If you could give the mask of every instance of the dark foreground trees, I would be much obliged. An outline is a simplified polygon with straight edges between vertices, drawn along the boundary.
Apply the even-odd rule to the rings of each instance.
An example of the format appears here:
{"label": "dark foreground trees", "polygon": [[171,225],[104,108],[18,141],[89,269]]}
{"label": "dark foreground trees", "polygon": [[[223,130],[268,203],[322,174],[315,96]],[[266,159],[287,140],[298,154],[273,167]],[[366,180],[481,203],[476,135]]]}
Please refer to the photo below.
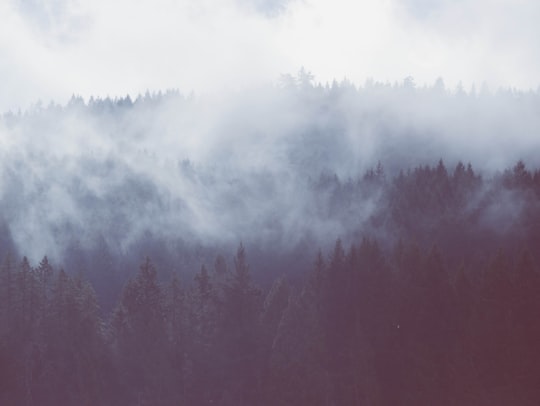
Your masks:
{"label": "dark foreground trees", "polygon": [[25,258],[18,264],[6,257],[0,270],[0,403],[8,405],[159,405],[202,404],[241,405],[263,404],[302,405],[454,405],[502,404],[537,405],[540,400],[540,278],[531,252],[525,250],[514,258],[499,250],[484,262],[471,266],[462,263],[456,270],[446,264],[444,249],[435,247],[427,249],[401,242],[392,252],[384,252],[374,240],[366,238],[346,250],[339,239],[329,256],[319,255],[303,283],[291,285],[286,278],[278,278],[265,294],[253,284],[244,246],[239,247],[230,270],[222,257],[210,272],[204,265],[190,284],[174,279],[163,283],[149,259],[144,262],[136,276],[127,283],[112,314],[103,321],[91,285],[51,267],[46,258],[35,268]]}
{"label": "dark foreground trees", "polygon": [[98,305],[91,286],[81,280],[68,276],[62,269],[55,274],[45,257],[38,267],[32,268],[25,257],[18,266],[8,256],[0,269],[1,288],[0,319],[0,404],[34,405],[74,404],[89,405],[102,403],[106,399],[113,374],[109,348],[105,345],[103,324],[99,316]]}

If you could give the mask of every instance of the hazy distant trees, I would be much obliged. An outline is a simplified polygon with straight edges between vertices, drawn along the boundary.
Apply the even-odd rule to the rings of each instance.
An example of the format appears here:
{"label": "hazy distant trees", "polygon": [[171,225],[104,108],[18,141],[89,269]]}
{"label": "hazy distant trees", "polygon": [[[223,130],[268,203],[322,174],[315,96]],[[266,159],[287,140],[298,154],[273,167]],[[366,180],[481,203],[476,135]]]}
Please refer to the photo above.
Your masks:
{"label": "hazy distant trees", "polygon": [[[376,209],[390,206],[395,218],[420,239],[427,224],[411,222],[399,200],[402,190],[395,190],[392,184],[402,168],[409,182],[417,182],[416,188],[407,186],[403,199],[413,205],[411,210],[438,209],[434,204],[449,206],[444,218],[449,222],[456,200],[473,216],[479,204],[485,204],[488,215],[497,219],[501,206],[529,197],[517,185],[538,184],[538,174],[523,167],[500,174],[495,171],[520,158],[529,165],[537,165],[536,151],[539,123],[536,113],[539,97],[537,92],[500,92],[481,97],[471,94],[458,94],[438,80],[433,86],[415,85],[411,77],[397,83],[366,82],[362,87],[345,80],[319,85],[308,71],[304,69],[286,78],[287,86],[270,86],[231,95],[226,103],[208,96],[195,98],[172,91],[117,97],[94,97],[87,101],[76,95],[65,105],[41,103],[21,114],[6,113],[0,117],[0,125],[10,141],[2,161],[2,217],[0,221],[0,254],[18,251],[35,259],[47,253],[74,272],[80,271],[91,280],[98,295],[118,293],[123,277],[107,286],[91,275],[121,268],[118,263],[136,256],[142,246],[161,269],[197,268],[203,256],[209,265],[213,250],[228,249],[239,241],[265,240],[262,244],[276,246],[288,239],[299,245],[310,238],[326,246],[339,234],[345,241],[363,234],[392,236],[396,234],[387,214]],[[485,189],[454,180],[469,173],[467,160],[475,162],[474,177],[482,173]],[[488,197],[494,176],[511,189],[504,199]],[[449,182],[437,182],[431,171],[441,155]],[[100,239],[114,254],[106,266],[93,264],[105,260],[89,251],[102,250]],[[210,238],[217,245],[200,255],[194,241]],[[497,222],[483,217],[486,228],[488,233],[501,228]],[[381,177],[377,170],[378,159],[385,166]],[[205,218],[216,216],[216,220],[201,225]],[[333,184],[320,185],[321,176]],[[274,204],[268,205],[268,195],[274,196]],[[165,252],[154,253],[151,244]],[[465,165],[457,166],[459,159],[465,159]],[[247,202],[243,210],[238,198]],[[129,269],[137,269],[132,259]],[[115,305],[109,301],[107,311]]]}

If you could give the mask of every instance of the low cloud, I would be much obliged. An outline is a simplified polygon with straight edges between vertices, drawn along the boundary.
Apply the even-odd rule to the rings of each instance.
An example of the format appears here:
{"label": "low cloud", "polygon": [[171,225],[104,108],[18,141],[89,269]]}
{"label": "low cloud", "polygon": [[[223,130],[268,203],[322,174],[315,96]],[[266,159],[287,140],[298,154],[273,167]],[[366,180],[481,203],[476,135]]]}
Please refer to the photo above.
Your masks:
{"label": "low cloud", "polygon": [[44,253],[59,259],[70,245],[91,246],[104,241],[116,252],[127,252],[142,239],[158,238],[168,242],[187,241],[205,246],[233,246],[239,242],[290,249],[307,240],[323,246],[338,237],[370,230],[370,217],[381,203],[376,192],[353,198],[343,211],[334,194],[334,175],[343,183],[361,178],[366,171],[381,162],[390,178],[403,169],[435,164],[442,157],[451,169],[459,160],[472,163],[475,169],[489,177],[523,159],[532,167],[538,167],[540,119],[536,113],[540,102],[538,93],[452,93],[439,85],[427,88],[412,87],[410,79],[397,86],[373,82],[359,89],[346,82],[328,87],[317,86],[303,70],[298,77],[291,76],[281,87],[271,86],[214,95],[187,97],[177,93],[142,96],[136,100],[124,98],[85,101],[75,98],[66,106],[37,106],[22,115],[5,114],[0,122],[2,174],[0,188],[3,218],[19,250],[38,260]]}
{"label": "low cloud", "polygon": [[144,93],[148,89],[180,88],[187,93],[193,90],[198,94],[276,82],[280,74],[297,70],[301,66],[308,66],[322,83],[346,77],[358,85],[370,77],[380,81],[398,82],[412,74],[420,85],[433,83],[440,75],[452,90],[461,82],[467,90],[475,83],[478,89],[484,81],[494,90],[500,87],[537,88],[540,83],[538,29],[540,6],[534,1],[489,1],[428,2],[417,0],[393,0],[378,2],[336,0],[332,2],[324,0],[224,0],[219,2],[186,0],[143,0],[139,2],[94,0],[12,1],[0,4],[3,21],[0,33],[0,74],[10,78],[9,91],[0,97],[0,110],[26,108],[37,100],[66,102],[73,93],[87,97]]}

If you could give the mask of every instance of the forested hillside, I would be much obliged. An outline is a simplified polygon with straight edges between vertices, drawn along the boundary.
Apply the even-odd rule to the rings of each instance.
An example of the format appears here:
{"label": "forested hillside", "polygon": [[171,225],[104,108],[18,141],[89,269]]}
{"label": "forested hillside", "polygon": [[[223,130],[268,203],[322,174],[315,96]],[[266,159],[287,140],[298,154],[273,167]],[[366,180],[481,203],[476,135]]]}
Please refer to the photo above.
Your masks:
{"label": "forested hillside", "polygon": [[[45,257],[37,264],[7,254],[0,269],[0,403],[14,405],[138,405],[218,404],[225,405],[397,405],[508,405],[536,405],[540,400],[540,277],[537,266],[540,237],[540,171],[529,171],[521,160],[511,168],[487,179],[477,174],[471,165],[458,164],[451,171],[442,163],[403,170],[390,177],[380,164],[355,180],[323,175],[310,185],[315,198],[313,218],[353,224],[346,243],[332,235],[334,246],[321,252],[314,242],[295,247],[293,255],[282,258],[278,247],[260,248],[251,255],[241,243],[235,254],[218,252],[196,268],[162,272],[149,258],[126,274],[107,267],[107,259],[99,256],[89,260],[87,274],[101,286],[99,297],[79,270],[55,267]],[[358,203],[373,201],[369,217],[358,220]],[[129,266],[139,258],[134,258],[117,266]],[[103,288],[121,284],[121,290]]]}
{"label": "forested hillside", "polygon": [[363,0],[0,0],[0,406],[539,406],[540,399],[540,0]]}
{"label": "forested hillside", "polygon": [[25,113],[5,113],[0,121],[1,160],[0,307],[0,404],[13,405],[304,405],[536,405],[540,400],[540,278],[537,267],[540,242],[540,196],[538,94],[508,91],[499,93],[448,91],[440,81],[432,87],[416,88],[410,78],[396,85],[369,82],[358,88],[347,82],[318,86],[305,70],[295,77],[285,76],[281,85],[221,98],[186,97],[177,92],[114,99],[73,99],[67,106],[37,104]]}
{"label": "forested hillside", "polygon": [[[409,221],[403,227],[418,227],[415,239],[432,239],[430,234],[419,235],[428,224],[417,222],[416,213],[428,205],[449,215],[459,206],[471,215],[480,205],[490,209],[474,220],[483,228],[499,229],[511,228],[515,215],[523,208],[521,191],[508,188],[494,200],[492,191],[507,167],[511,171],[520,159],[531,169],[539,168],[540,95],[534,92],[446,89],[441,80],[430,87],[416,87],[411,78],[396,84],[369,82],[359,88],[346,81],[325,86],[315,83],[310,73],[301,70],[297,76],[284,76],[281,85],[222,95],[186,96],[174,91],[111,99],[73,97],[67,105],[39,103],[24,112],[2,114],[0,121],[0,200],[1,256],[13,252],[37,262],[45,255],[66,268],[85,273],[88,253],[100,252],[99,257],[113,263],[132,261],[132,269],[148,254],[164,272],[192,268],[216,255],[214,251],[232,252],[241,240],[251,252],[269,249],[288,255],[304,245],[329,249],[339,235],[345,242],[368,233],[392,244],[401,236],[401,229],[393,229],[390,222]],[[450,179],[461,161],[464,165],[455,176],[469,176],[468,163],[473,165],[474,176],[482,178],[473,195],[466,195],[472,186],[465,184],[450,197],[441,172],[439,190],[431,190],[435,175],[424,168],[437,165],[441,158]],[[401,196],[400,171],[407,177],[407,171],[415,172],[403,181],[417,184]],[[439,195],[425,199],[422,188]],[[397,209],[414,218],[412,223],[408,220]],[[373,216],[382,220],[374,225]]]}

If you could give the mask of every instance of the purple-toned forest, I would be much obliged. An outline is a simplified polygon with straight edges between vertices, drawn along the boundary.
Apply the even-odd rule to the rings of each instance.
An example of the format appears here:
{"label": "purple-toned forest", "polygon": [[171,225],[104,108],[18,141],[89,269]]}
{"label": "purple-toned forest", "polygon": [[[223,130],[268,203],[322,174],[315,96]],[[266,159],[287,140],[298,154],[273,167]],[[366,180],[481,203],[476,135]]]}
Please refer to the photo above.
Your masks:
{"label": "purple-toned forest", "polygon": [[540,402],[540,0],[359,0],[0,0],[0,406],[539,406]]}
{"label": "purple-toned forest", "polygon": [[[536,405],[540,400],[540,256],[540,175],[533,136],[528,143],[512,142],[511,127],[525,133],[539,130],[534,111],[540,104],[537,93],[452,94],[436,87],[424,89],[373,84],[358,89],[348,83],[315,87],[305,72],[291,85],[248,96],[218,113],[198,99],[174,93],[85,101],[75,96],[67,106],[36,106],[28,112],[4,115],[0,123],[7,149],[2,153],[0,265],[0,405],[330,405]],[[462,111],[467,118],[455,123],[455,111]],[[196,144],[200,136],[214,144]],[[420,113],[431,108],[429,118]]]}

